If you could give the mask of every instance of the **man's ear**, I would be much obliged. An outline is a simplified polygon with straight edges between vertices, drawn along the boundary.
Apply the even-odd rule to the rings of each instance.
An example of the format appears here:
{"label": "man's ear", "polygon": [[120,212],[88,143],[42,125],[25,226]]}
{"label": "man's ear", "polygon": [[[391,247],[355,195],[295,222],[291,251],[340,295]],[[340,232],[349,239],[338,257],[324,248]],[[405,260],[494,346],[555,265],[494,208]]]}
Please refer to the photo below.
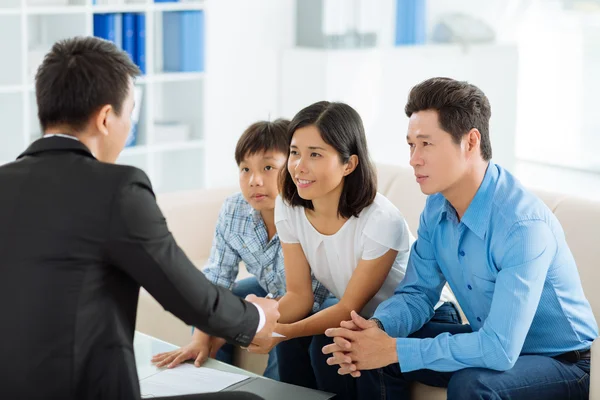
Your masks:
{"label": "man's ear", "polygon": [[481,138],[481,134],[478,129],[474,128],[467,133],[466,138],[466,149],[467,153],[472,154],[480,153]]}
{"label": "man's ear", "polygon": [[95,119],[95,125],[96,129],[106,136],[109,132],[108,127],[108,120],[110,116],[110,112],[112,111],[112,105],[104,105],[97,113]]}
{"label": "man's ear", "polygon": [[359,159],[357,155],[351,155],[346,165],[344,172],[344,176],[346,176],[352,173],[357,167],[359,163]]}

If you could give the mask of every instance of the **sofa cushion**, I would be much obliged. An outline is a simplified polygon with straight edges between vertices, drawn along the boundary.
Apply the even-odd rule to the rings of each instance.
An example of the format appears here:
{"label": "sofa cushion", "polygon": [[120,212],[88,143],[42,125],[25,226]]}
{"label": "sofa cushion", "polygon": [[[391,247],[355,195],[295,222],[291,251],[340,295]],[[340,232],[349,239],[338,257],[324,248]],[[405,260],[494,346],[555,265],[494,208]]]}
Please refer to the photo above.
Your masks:
{"label": "sofa cushion", "polygon": [[598,282],[600,282],[600,245],[597,230],[600,225],[600,205],[596,202],[581,199],[567,198],[560,202],[556,207],[555,214],[559,220],[564,230],[567,242],[575,258],[585,294],[592,307],[596,320],[600,322],[600,291],[598,291]]}
{"label": "sofa cushion", "polygon": [[157,201],[166,219],[169,228],[178,244],[190,259],[195,260],[209,258],[214,231],[220,210],[226,198],[240,189],[234,188],[226,188],[224,189],[207,189],[163,194],[157,197]]}
{"label": "sofa cushion", "polygon": [[377,191],[385,195],[388,191],[393,181],[397,176],[399,172],[399,167],[395,165],[383,164],[377,164],[376,168],[377,170]]}
{"label": "sofa cushion", "polygon": [[405,218],[413,235],[416,237],[421,212],[424,208],[427,196],[422,193],[419,186],[416,182],[413,171],[407,168],[395,167],[398,172],[391,184],[386,192],[382,192],[399,210]]}
{"label": "sofa cushion", "polygon": [[556,212],[555,211],[558,205],[561,201],[567,197],[566,195],[535,189],[530,191],[541,199],[552,212]]}

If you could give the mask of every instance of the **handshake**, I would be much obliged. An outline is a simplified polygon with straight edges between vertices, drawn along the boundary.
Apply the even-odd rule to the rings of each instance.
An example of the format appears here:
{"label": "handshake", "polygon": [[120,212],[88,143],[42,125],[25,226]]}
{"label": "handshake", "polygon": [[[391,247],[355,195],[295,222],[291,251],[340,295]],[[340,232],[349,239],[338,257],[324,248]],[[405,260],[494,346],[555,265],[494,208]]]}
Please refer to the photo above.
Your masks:
{"label": "handshake", "polygon": [[254,304],[263,310],[265,319],[263,327],[256,333],[254,340],[266,340],[278,335],[275,332],[275,328],[280,315],[278,307],[279,307],[278,301],[273,299],[273,297],[270,293],[266,298],[260,298],[252,294],[247,296],[245,300]]}

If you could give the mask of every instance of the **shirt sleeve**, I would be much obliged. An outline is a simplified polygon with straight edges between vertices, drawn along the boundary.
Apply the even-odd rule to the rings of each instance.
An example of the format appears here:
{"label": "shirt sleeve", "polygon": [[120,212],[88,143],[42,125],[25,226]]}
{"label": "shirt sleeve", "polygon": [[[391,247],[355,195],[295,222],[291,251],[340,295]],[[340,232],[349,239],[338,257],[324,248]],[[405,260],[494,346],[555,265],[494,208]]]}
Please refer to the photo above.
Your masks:
{"label": "shirt sleeve", "polygon": [[543,221],[518,222],[505,237],[499,272],[496,279],[490,311],[481,329],[472,333],[452,335],[445,333],[430,339],[397,338],[396,346],[402,372],[424,369],[440,371],[454,371],[465,368],[478,367],[501,371],[511,369],[519,356],[539,304],[546,276],[557,250],[557,242],[549,226]]}
{"label": "shirt sleeve", "polygon": [[237,252],[229,244],[226,239],[226,231],[228,223],[230,219],[228,211],[230,204],[227,200],[222,207],[219,215],[213,239],[210,256],[208,262],[203,271],[208,280],[217,285],[230,289],[232,288],[239,273],[239,265],[241,258]]}
{"label": "shirt sleeve", "polygon": [[278,235],[282,243],[299,243],[297,232],[294,228],[293,223],[290,218],[292,207],[289,205],[285,204],[281,196],[278,196],[276,200],[275,209],[275,223]]}
{"label": "shirt sleeve", "polygon": [[413,244],[410,254],[404,279],[398,285],[393,296],[380,304],[372,317],[379,319],[390,336],[400,338],[404,338],[416,331],[432,318],[434,311],[434,307],[440,299],[441,292],[446,281],[436,260],[434,248],[430,240],[430,231],[425,217],[427,209],[421,214],[417,240]]}
{"label": "shirt sleeve", "polygon": [[165,219],[156,203],[148,178],[142,171],[131,168],[132,174],[124,176],[122,185],[115,195],[109,221],[110,226],[105,250],[108,263],[118,269],[145,288],[163,307],[187,324],[197,327],[208,334],[224,338],[231,343],[242,346],[248,346],[255,334],[260,320],[259,311],[249,303],[234,295],[231,291],[211,284],[206,278],[192,263],[178,246],[169,230]]}
{"label": "shirt sleeve", "polygon": [[412,239],[408,226],[405,220],[396,208],[389,210],[378,209],[372,215],[368,216],[369,220],[365,225],[364,231],[363,248],[361,258],[365,260],[372,260],[381,257],[391,249],[401,252],[409,252]]}

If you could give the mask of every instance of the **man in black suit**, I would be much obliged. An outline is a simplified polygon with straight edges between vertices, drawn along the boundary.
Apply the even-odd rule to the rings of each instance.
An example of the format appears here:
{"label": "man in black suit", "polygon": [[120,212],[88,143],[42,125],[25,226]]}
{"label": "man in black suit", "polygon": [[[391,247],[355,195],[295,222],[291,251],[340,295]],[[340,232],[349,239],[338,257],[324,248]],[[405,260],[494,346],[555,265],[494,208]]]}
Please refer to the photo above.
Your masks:
{"label": "man in black suit", "polygon": [[[140,72],[125,54],[108,41],[87,37],[59,41],[46,56],[36,75],[36,91],[39,120],[45,136],[32,144],[16,161],[0,167],[0,360],[0,398],[89,399],[138,399],[140,394],[132,344],[140,285],[147,289],[165,308],[188,324],[240,346],[248,346],[255,337],[270,337],[279,315],[276,301],[252,297],[249,302],[240,299],[227,290],[210,284],[176,244],[156,203],[150,182],[144,172],[133,167],[114,164],[130,131],[132,110],[134,106],[133,80]],[[258,398],[249,394],[221,393],[199,398]]]}

